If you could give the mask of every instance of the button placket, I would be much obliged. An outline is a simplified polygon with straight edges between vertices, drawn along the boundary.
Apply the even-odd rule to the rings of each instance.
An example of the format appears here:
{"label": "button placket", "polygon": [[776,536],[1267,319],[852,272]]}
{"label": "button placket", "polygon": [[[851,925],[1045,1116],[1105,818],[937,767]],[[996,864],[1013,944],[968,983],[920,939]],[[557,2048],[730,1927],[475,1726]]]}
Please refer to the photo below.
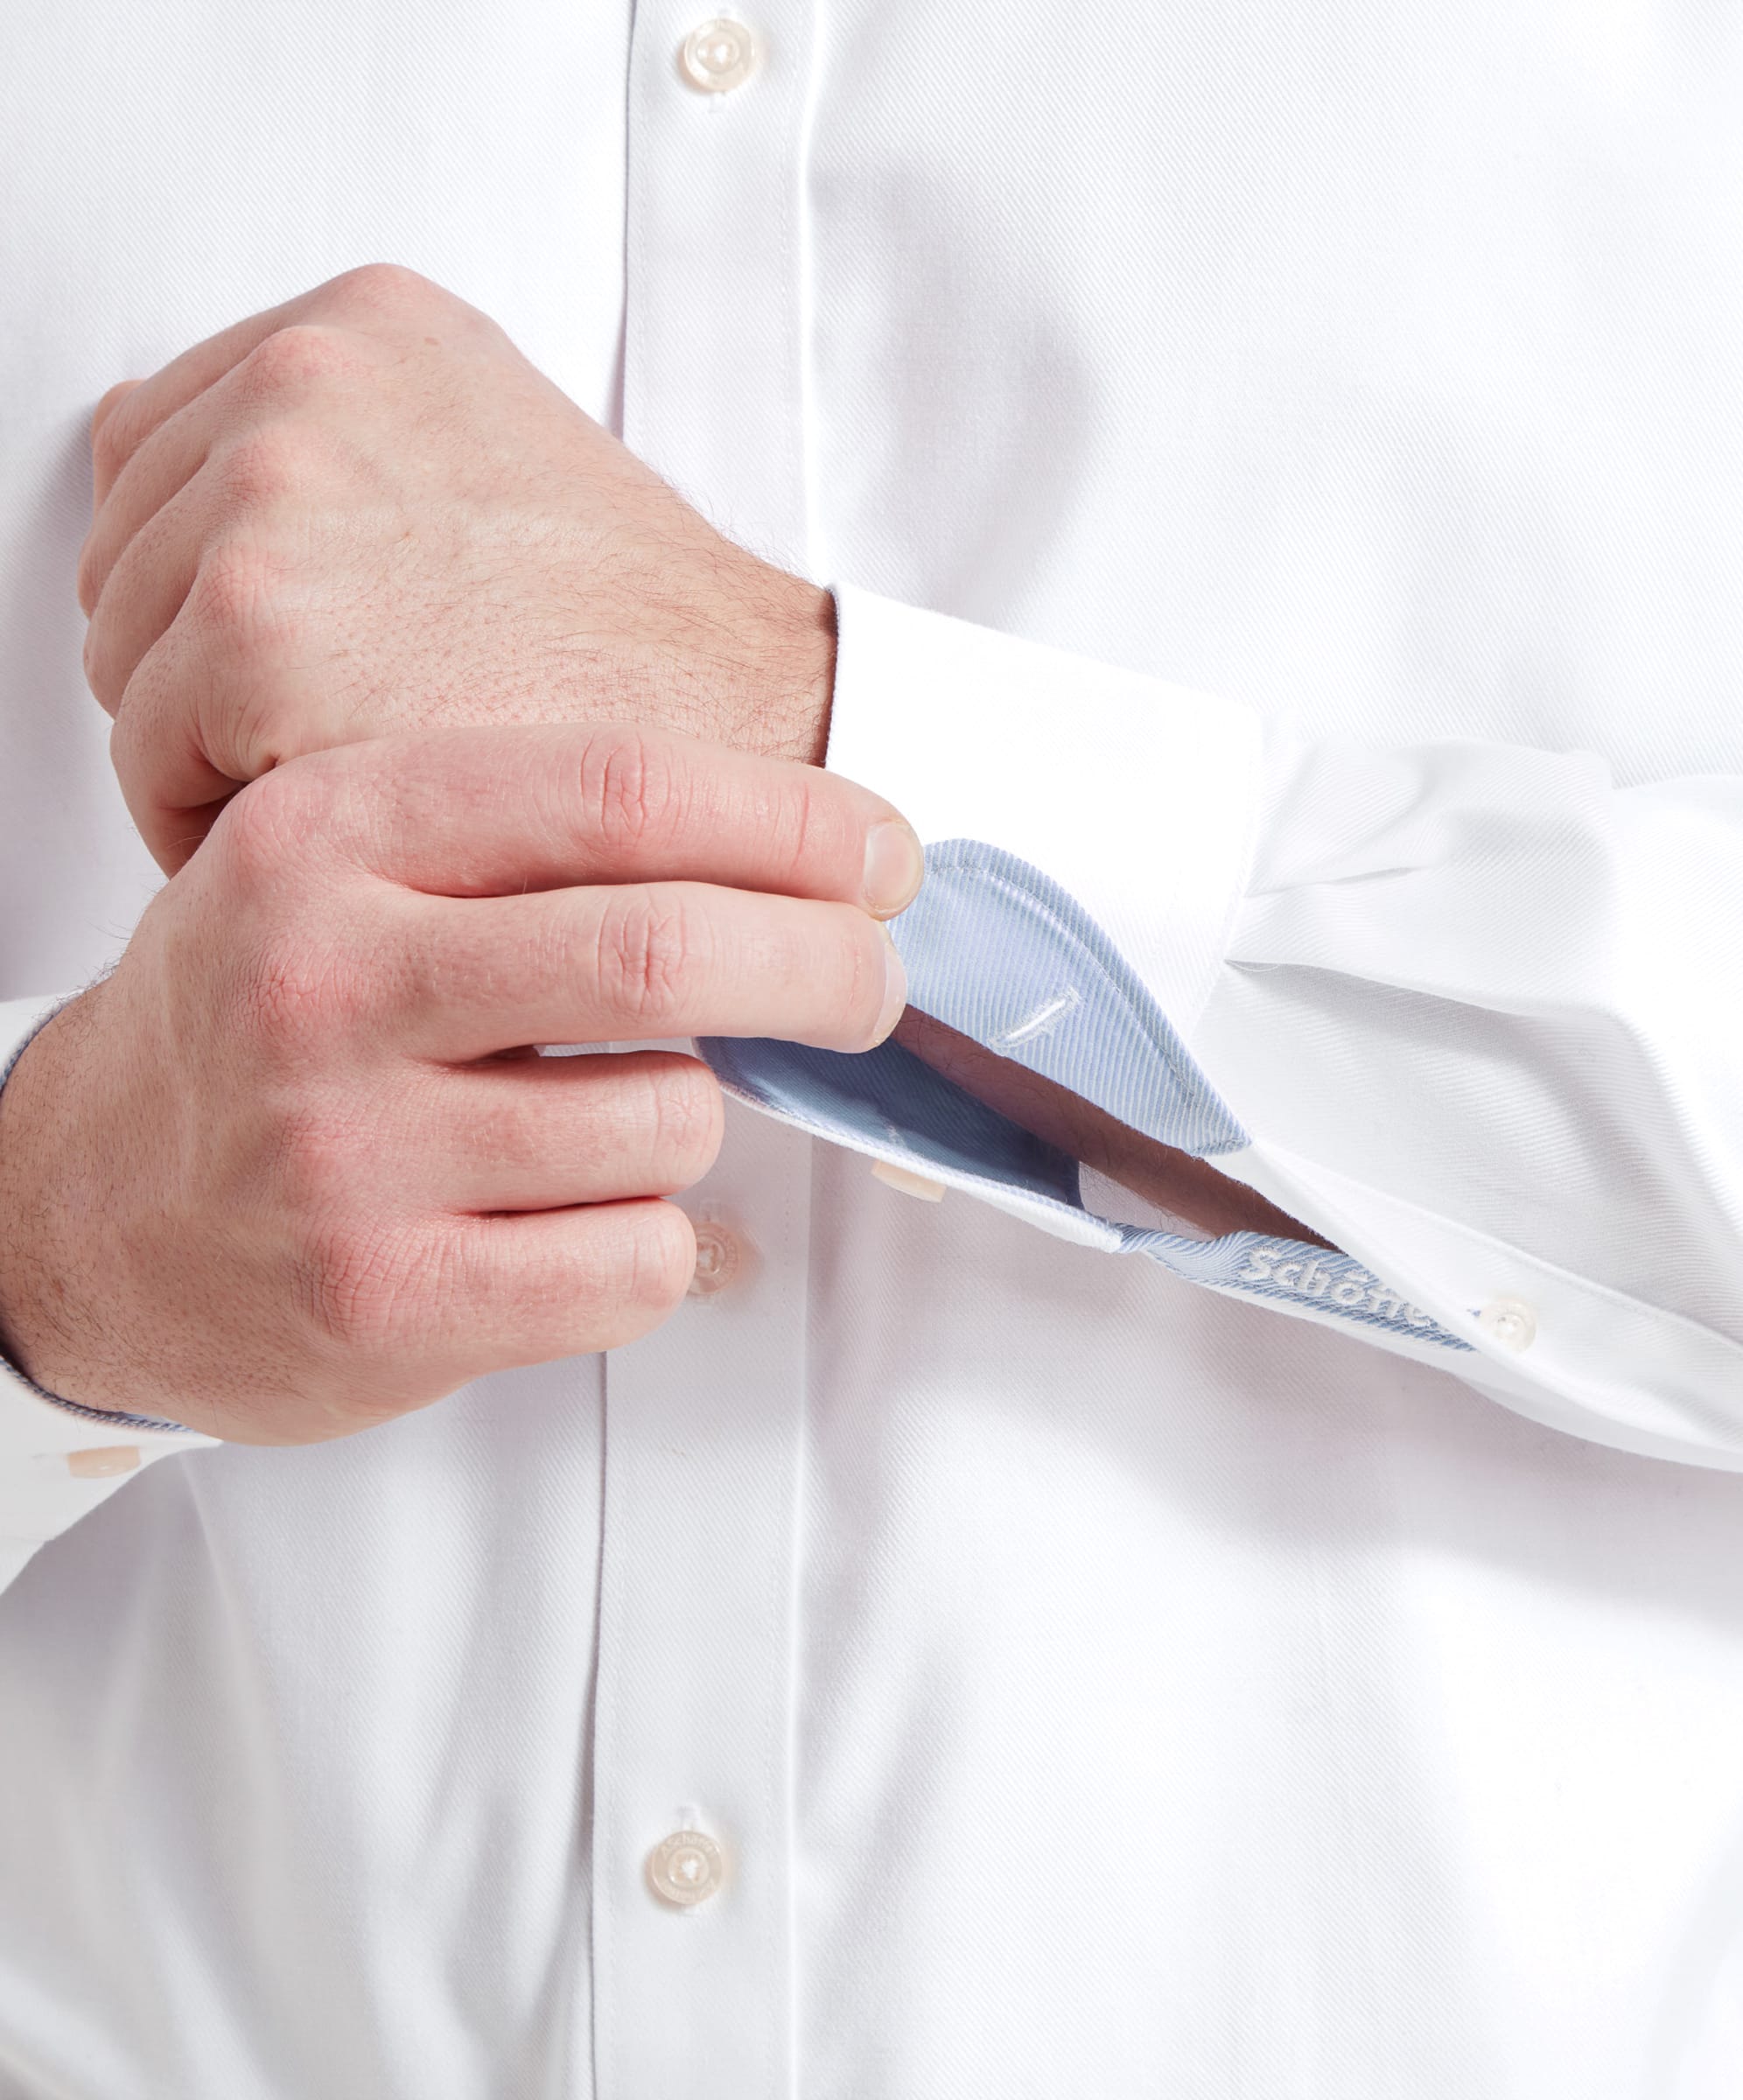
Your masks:
{"label": "button placket", "polygon": [[[811,1145],[804,1135],[731,1107],[721,1158],[688,1208],[698,1228],[697,1293],[673,1319],[608,1361],[599,1626],[592,1756],[593,2033],[596,2100],[690,2100],[741,2091],[777,2100],[793,2090],[790,1832],[793,1568],[804,1391]],[[667,0],[638,0],[631,52],[623,427],[626,442],[731,536],[789,569],[809,570],[806,501],[802,212],[811,9],[801,0],[760,0],[748,32],[750,70],[729,90],[744,52],[720,31],[690,47],[704,87],[683,63],[703,9]],[[712,1863],[692,1830],[718,1849],[722,1877],[703,1900],[675,1903],[654,1878],[662,1846],[682,1839],[659,1871],[676,1892],[710,1880]],[[701,1822],[673,1815],[686,1798],[707,1804]]]}
{"label": "button placket", "polygon": [[696,1826],[700,1819],[692,1810],[679,1810],[679,1827],[662,1838],[648,1855],[647,1868],[648,1882],[655,1895],[666,1904],[687,1914],[718,1894],[724,1881],[725,1866],[721,1848],[710,1834]]}
{"label": "button placket", "polygon": [[644,0],[637,6],[630,88],[627,276],[623,412],[625,441],[732,536],[788,568],[808,571],[804,424],[802,161],[812,11],[799,0],[766,0],[752,23],[724,14],[702,20],[671,0]]}
{"label": "button placket", "polygon": [[[607,1361],[605,1489],[593,1747],[593,2030],[598,2100],[698,2100],[722,2091],[785,2096],[791,2082],[790,1831],[793,1572],[804,1384],[811,1147],[803,1134],[735,1109],[697,1225],[732,1232],[738,1256],[724,1316],[684,1312]],[[754,1266],[746,1223],[755,1225]]]}

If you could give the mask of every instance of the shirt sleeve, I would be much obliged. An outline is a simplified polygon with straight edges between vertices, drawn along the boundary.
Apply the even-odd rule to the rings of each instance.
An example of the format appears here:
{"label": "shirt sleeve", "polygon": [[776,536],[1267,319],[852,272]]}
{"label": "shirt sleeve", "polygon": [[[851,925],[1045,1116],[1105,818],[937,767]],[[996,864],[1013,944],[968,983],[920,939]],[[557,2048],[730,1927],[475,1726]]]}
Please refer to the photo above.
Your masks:
{"label": "shirt sleeve", "polygon": [[[1622,787],[1602,756],[1455,738],[1390,749],[1284,732],[1247,707],[844,587],[830,765],[887,794],[917,826],[934,865],[1012,867],[1073,907],[1165,1016],[1197,1109],[1167,1136],[1260,1192],[1420,1308],[1466,1382],[1554,1426],[1630,1451],[1743,1468],[1743,1102],[1731,1032],[1743,1007],[1743,777],[1707,774]],[[993,1040],[976,1019],[999,945],[946,956],[935,942],[909,956],[911,998],[1008,1055],[1021,1030]],[[1072,1031],[1056,1031],[1054,1074],[1131,1123],[1139,1094],[1102,1059],[1073,1071]],[[1336,1268],[1248,1247],[1275,1308],[1326,1289]],[[1391,1347],[1379,1321],[1352,1331]]]}
{"label": "shirt sleeve", "polygon": [[[215,1438],[151,1418],[87,1409],[43,1391],[0,1355],[0,1590],[9,1586],[43,1544],[66,1530],[151,1464],[173,1452],[211,1445]],[[0,1001],[0,1088],[32,1039],[65,1002],[60,1000]]]}

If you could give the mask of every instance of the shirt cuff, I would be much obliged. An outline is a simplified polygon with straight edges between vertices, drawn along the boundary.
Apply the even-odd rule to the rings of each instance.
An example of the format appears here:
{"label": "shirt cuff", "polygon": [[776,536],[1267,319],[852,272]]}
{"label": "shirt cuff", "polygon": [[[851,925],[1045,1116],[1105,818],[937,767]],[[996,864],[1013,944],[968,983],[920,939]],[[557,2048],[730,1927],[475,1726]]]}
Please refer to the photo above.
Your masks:
{"label": "shirt cuff", "polygon": [[957,839],[987,841],[1046,873],[1106,934],[1180,1037],[1195,1029],[1222,961],[1253,854],[1263,788],[1262,725],[1253,708],[841,585],[836,587],[839,639],[827,765],[892,800],[928,844]]}
{"label": "shirt cuff", "polygon": [[[928,877],[916,901],[892,924],[915,1009],[1082,1098],[1125,1126],[1260,1187],[1252,1142],[1186,1048],[1221,974],[1256,846],[1264,788],[1264,734],[1254,709],[847,588],[837,588],[839,643],[828,765],[889,797],[916,828],[927,849]],[[1376,1270],[1349,1255],[1251,1231],[1184,1233],[942,1076],[893,1041],[855,1057],[764,1040],[704,1039],[696,1046],[729,1091],[766,1112],[898,1170],[897,1186],[952,1186],[1057,1236],[1104,1250],[1140,1253],[1197,1284],[1320,1324],[1358,1328],[1380,1345],[1423,1362],[1464,1359],[1472,1348]]]}
{"label": "shirt cuff", "polygon": [[[927,843],[928,880],[892,927],[915,1009],[1152,1139],[1206,1160],[1313,1228],[1322,1244],[1237,1229],[1207,1238],[1133,1213],[1122,1195],[892,1042],[856,1058],[774,1043],[708,1040],[702,1053],[741,1098],[898,1169],[897,1186],[954,1185],[1067,1238],[1145,1256],[1195,1283],[1437,1364],[1537,1422],[1642,1454],[1743,1471],[1735,1315],[1734,1143],[1713,1029],[1713,937],[1737,864],[1734,781],[1713,776],[1621,795],[1599,760],[1458,741],[1396,754],[1327,744],[1307,767],[1245,707],[844,589],[830,765],[892,798]],[[1626,1210],[1639,1194],[1654,1200],[1664,1245],[1643,1259]]]}
{"label": "shirt cuff", "polygon": [[[212,1445],[217,1439],[156,1418],[88,1409],[46,1392],[0,1355],[0,1588],[4,1588],[41,1544],[69,1528],[150,1463],[172,1452]],[[66,1003],[63,999],[0,1002],[0,1089],[31,1040]]]}

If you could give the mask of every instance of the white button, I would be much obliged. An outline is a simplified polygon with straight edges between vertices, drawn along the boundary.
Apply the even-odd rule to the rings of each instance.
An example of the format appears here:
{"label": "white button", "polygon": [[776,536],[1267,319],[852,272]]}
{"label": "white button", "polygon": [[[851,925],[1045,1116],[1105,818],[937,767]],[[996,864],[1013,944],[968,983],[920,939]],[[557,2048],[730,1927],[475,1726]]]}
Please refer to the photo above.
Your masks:
{"label": "white button", "polygon": [[743,1259],[740,1241],[727,1227],[717,1222],[704,1220],[695,1222],[696,1253],[696,1269],[688,1292],[693,1297],[710,1297],[724,1290],[738,1274]]}
{"label": "white button", "polygon": [[710,94],[724,94],[740,86],[754,72],[759,54],[751,30],[735,19],[722,17],[709,19],[690,31],[679,52],[679,69],[693,88]]}
{"label": "white button", "polygon": [[706,1900],[718,1891],[724,1879],[724,1861],[718,1846],[710,1837],[693,1828],[673,1831],[654,1849],[648,1859],[648,1877],[655,1893],[668,1903],[687,1908]]}
{"label": "white button", "polygon": [[892,1162],[879,1159],[874,1162],[872,1170],[873,1176],[900,1192],[925,1201],[941,1202],[946,1193],[945,1186]]}
{"label": "white button", "polygon": [[1530,1346],[1537,1332],[1535,1310],[1529,1303],[1516,1298],[1504,1297],[1494,1299],[1482,1308],[1478,1316],[1480,1326],[1501,1345],[1515,1352],[1522,1352]]}

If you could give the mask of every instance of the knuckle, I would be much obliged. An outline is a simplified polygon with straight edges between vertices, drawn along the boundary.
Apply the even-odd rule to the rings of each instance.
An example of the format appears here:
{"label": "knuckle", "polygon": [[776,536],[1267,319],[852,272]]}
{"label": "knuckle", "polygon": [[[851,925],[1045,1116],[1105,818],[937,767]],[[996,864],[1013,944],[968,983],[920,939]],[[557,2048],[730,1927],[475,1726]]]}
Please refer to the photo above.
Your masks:
{"label": "knuckle", "polygon": [[437,285],[416,271],[401,264],[378,262],[362,265],[338,276],[323,288],[322,303],[334,310],[368,318],[396,316],[410,308],[424,305],[446,297]]}
{"label": "knuckle", "polygon": [[94,530],[87,536],[81,548],[76,575],[76,591],[77,601],[88,618],[94,611],[99,593],[101,578],[105,571],[106,559],[105,550],[99,546]]}
{"label": "knuckle", "polygon": [[[306,752],[311,726],[305,710],[297,706],[295,694],[264,660],[253,665],[254,676],[238,676],[235,665],[218,665],[221,676],[178,695],[178,706],[192,719],[206,757],[218,771],[236,781],[253,782]],[[277,789],[281,794],[298,799],[307,828],[330,831],[339,806],[327,775],[314,769],[293,775]]]}
{"label": "knuckle", "polygon": [[346,1113],[336,1102],[310,1099],[298,1088],[279,1110],[269,1150],[270,1179],[282,1205],[294,1217],[321,1221],[353,1208],[356,1200],[360,1176],[374,1150],[374,1131],[362,1116]]}
{"label": "knuckle", "polygon": [[835,778],[815,768],[791,766],[771,777],[763,803],[757,813],[770,864],[779,886],[803,894],[816,879],[820,865],[835,862],[844,842],[839,820],[839,787]]}
{"label": "knuckle", "polygon": [[654,1087],[654,1158],[662,1176],[676,1188],[688,1187],[702,1179],[714,1165],[724,1138],[724,1115],[721,1088],[710,1071],[693,1061],[657,1076]]}
{"label": "knuckle", "polygon": [[886,938],[876,925],[856,913],[843,945],[844,983],[840,1007],[854,1048],[870,1048],[878,1041],[888,978]]}
{"label": "knuckle", "polygon": [[256,645],[279,623],[275,602],[279,583],[274,564],[257,549],[234,542],[220,542],[209,549],[201,562],[189,595],[187,617],[208,637],[229,645]]}
{"label": "knuckle", "polygon": [[694,1230],[687,1216],[676,1205],[656,1200],[640,1207],[627,1240],[624,1293],[625,1309],[633,1314],[663,1318],[683,1300],[694,1272],[696,1254]]}
{"label": "knuckle", "polygon": [[82,648],[82,668],[89,689],[105,710],[112,714],[116,712],[119,696],[114,690],[108,668],[108,634],[106,623],[94,620],[87,630]]}
{"label": "knuckle", "polygon": [[351,1029],[366,1005],[362,977],[340,945],[298,923],[266,932],[256,941],[242,970],[237,1001],[242,1031],[256,1052],[298,1067],[328,1061],[337,1041]]}
{"label": "knuckle", "polygon": [[130,396],[110,410],[93,434],[91,443],[93,462],[99,480],[112,482],[130,456],[137,442],[137,416],[130,411]]}
{"label": "knuckle", "polygon": [[289,324],[262,339],[244,360],[240,379],[244,393],[258,399],[304,395],[332,376],[348,368],[354,360],[351,347],[341,330],[318,321]]}
{"label": "knuckle", "polygon": [[159,696],[161,690],[158,680],[158,648],[154,648],[143,659],[114,709],[108,747],[110,763],[124,793],[149,781],[160,768],[166,737]]}
{"label": "knuckle", "polygon": [[230,882],[252,889],[262,878],[270,881],[278,873],[292,837],[293,813],[286,808],[282,785],[271,775],[248,785],[229,802],[214,826],[210,844],[214,856],[221,858]]}
{"label": "knuckle", "polygon": [[419,1308],[428,1265],[421,1257],[418,1229],[410,1222],[346,1216],[311,1233],[301,1265],[301,1301],[307,1322],[322,1339],[348,1353],[373,1353],[393,1348],[402,1336],[420,1324]]}
{"label": "knuckle", "polygon": [[675,822],[679,815],[677,779],[669,758],[658,743],[630,725],[612,725],[590,736],[582,757],[580,788],[583,811],[599,844],[610,853],[628,853]]}
{"label": "knuckle", "polygon": [[311,844],[330,835],[338,802],[332,768],[305,759],[278,766],[246,785],[228,802],[214,826],[209,846],[227,881],[243,903],[267,903],[294,919],[302,905],[300,871],[309,858]]}
{"label": "knuckle", "polygon": [[226,496],[233,505],[252,508],[278,501],[305,486],[311,478],[312,448],[309,439],[292,424],[282,422],[254,425],[234,439],[226,449],[220,471]]}
{"label": "knuckle", "polygon": [[612,891],[600,920],[594,962],[596,984],[606,1007],[647,1032],[662,1033],[682,1005],[685,981],[694,965],[696,940],[694,920],[668,888],[648,884]]}

